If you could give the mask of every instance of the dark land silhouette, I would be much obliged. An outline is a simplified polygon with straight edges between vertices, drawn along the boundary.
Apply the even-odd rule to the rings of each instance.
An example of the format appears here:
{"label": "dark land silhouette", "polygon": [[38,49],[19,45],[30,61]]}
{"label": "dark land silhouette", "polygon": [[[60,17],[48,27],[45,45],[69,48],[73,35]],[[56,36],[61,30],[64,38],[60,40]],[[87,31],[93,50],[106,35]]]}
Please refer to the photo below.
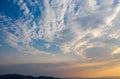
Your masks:
{"label": "dark land silhouette", "polygon": [[0,79],[59,79],[61,78],[57,78],[46,76],[38,76],[40,77],[27,76],[16,74],[7,74],[5,75],[0,75]]}
{"label": "dark land silhouette", "polygon": [[36,77],[32,76],[28,76],[16,74],[7,74],[3,75],[0,75],[0,79],[120,79],[120,77],[110,77],[96,78],[58,78],[47,76],[42,76]]}

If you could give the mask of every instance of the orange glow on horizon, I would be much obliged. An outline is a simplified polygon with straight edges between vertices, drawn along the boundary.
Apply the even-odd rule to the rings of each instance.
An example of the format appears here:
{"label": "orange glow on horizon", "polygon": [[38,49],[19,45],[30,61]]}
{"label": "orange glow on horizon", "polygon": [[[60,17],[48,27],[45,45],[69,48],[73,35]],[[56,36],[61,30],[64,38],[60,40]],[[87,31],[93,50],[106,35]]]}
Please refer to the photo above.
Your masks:
{"label": "orange glow on horizon", "polygon": [[84,69],[79,69],[78,67],[78,69],[74,71],[75,70],[68,72],[66,72],[62,74],[64,77],[75,78],[82,78],[80,77],[87,78],[91,78],[95,77],[93,78],[100,77],[116,77],[120,76],[120,63],[119,65],[113,66],[109,66],[94,68],[87,68],[83,70]]}

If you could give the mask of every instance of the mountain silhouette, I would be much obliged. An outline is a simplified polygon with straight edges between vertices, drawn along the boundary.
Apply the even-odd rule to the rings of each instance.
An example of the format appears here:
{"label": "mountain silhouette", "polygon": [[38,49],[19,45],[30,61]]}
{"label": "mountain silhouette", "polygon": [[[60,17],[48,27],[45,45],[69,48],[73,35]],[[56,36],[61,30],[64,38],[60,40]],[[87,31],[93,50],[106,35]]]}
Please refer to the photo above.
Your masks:
{"label": "mountain silhouette", "polygon": [[57,78],[45,76],[34,77],[32,76],[27,76],[16,74],[8,74],[4,75],[0,75],[0,79],[59,79],[61,78]]}
{"label": "mountain silhouette", "polygon": [[7,74],[3,75],[0,75],[0,79],[120,79],[120,77],[108,77],[94,78],[58,78],[47,76],[42,76],[36,77],[32,76],[28,76],[16,74]]}

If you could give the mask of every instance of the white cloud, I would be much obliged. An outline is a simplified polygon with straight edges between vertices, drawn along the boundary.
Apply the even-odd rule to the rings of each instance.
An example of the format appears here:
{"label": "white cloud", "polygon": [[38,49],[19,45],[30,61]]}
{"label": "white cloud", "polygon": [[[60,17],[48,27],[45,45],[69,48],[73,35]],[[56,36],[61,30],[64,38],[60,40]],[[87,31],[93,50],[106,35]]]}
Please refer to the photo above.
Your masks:
{"label": "white cloud", "polygon": [[25,3],[23,5],[22,3],[21,9],[25,11],[24,12],[25,15],[29,14],[29,12],[30,12],[28,7],[27,7]]}
{"label": "white cloud", "polygon": [[68,53],[71,52],[71,47],[67,46],[62,46],[61,49],[64,53]]}
{"label": "white cloud", "polygon": [[49,44],[45,44],[45,46],[47,49],[51,47],[51,45]]}
{"label": "white cloud", "polygon": [[[7,37],[8,39],[6,39],[5,41],[14,48],[15,48],[21,52],[24,52],[24,53],[30,53],[30,54],[44,54],[44,55],[51,55],[51,56],[55,56],[56,55],[49,52],[44,52],[44,51],[35,48],[33,46],[31,46],[29,41],[27,41],[27,38],[22,37],[22,38],[19,38],[12,34],[11,34],[12,33],[6,32],[7,33]],[[22,39],[23,38],[23,39]]]}
{"label": "white cloud", "polygon": [[25,0],[14,0],[14,3],[17,3],[20,7],[21,10],[23,10],[23,14],[26,15],[28,15],[30,12],[29,7],[26,5],[28,4],[23,1]]}
{"label": "white cloud", "polygon": [[[119,44],[114,45],[109,42],[110,39],[114,40],[119,42],[120,34],[119,36],[120,30],[119,32],[120,26],[119,28],[120,23],[119,20],[120,16],[119,11],[120,13],[120,3],[114,4],[114,0],[91,0],[93,1],[85,0],[56,0],[51,0],[50,4],[48,0],[43,0],[44,10],[38,9],[39,10],[40,10],[42,16],[35,21],[36,18],[32,17],[31,16],[34,16],[30,10],[30,7],[28,7],[28,3],[34,4],[33,3],[35,2],[30,1],[26,2],[22,0],[18,1],[20,2],[15,2],[20,6],[20,10],[24,10],[23,15],[24,13],[24,18],[22,17],[17,20],[13,23],[9,22],[13,26],[9,28],[12,28],[15,32],[16,33],[7,32],[7,42],[13,47],[17,49],[25,51],[26,49],[28,52],[32,51],[45,53],[47,53],[43,51],[38,49],[31,45],[34,39],[37,40],[43,40],[49,43],[45,44],[46,48],[50,48],[51,44],[53,44],[60,48],[60,50],[61,50],[65,53],[71,52],[76,54],[77,55],[81,55],[84,59],[89,52],[88,49],[94,49],[95,47],[102,50],[102,54],[106,53],[107,54],[105,49],[101,49],[102,47],[106,47],[107,45],[107,50],[110,50],[116,46],[119,46]],[[35,5],[31,7],[36,9]],[[29,20],[28,16],[30,16]],[[112,53],[112,52],[113,51],[109,52]]]}

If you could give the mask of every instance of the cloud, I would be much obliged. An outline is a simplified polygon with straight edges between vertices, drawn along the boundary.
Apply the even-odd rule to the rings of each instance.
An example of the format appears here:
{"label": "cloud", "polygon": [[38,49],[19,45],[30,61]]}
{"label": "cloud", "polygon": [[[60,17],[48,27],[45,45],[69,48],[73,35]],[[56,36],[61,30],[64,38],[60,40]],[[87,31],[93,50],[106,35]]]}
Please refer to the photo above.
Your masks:
{"label": "cloud", "polygon": [[62,46],[61,49],[64,53],[68,53],[72,51],[71,50],[69,46]]}
{"label": "cloud", "polygon": [[112,53],[113,54],[119,54],[120,52],[120,48],[115,49]]}
{"label": "cloud", "polygon": [[88,58],[97,59],[99,56],[99,59],[104,59],[108,57],[110,57],[111,53],[111,50],[109,48],[102,46],[104,47],[95,47],[89,48],[84,51],[87,53],[85,53]]}
{"label": "cloud", "polygon": [[26,15],[30,13],[30,11],[26,3],[25,4],[23,0],[19,0],[18,2],[15,0],[14,1],[14,3],[16,3],[20,6],[20,10],[23,10],[23,14]]}
{"label": "cloud", "polygon": [[[67,53],[69,52],[74,54],[79,55],[83,58],[88,59],[88,58],[92,59],[97,58],[95,59],[100,59],[103,55],[110,57],[113,51],[115,47],[120,47],[119,43],[120,35],[119,36],[120,30],[119,31],[120,27],[119,28],[120,23],[119,20],[120,16],[119,11],[120,13],[120,5],[119,0],[116,3],[116,0],[103,0],[105,1],[99,0],[91,0],[93,1],[85,0],[70,0],[72,1],[66,0],[63,1],[59,0],[53,0],[49,1],[45,0],[40,2],[43,4],[39,4],[39,2],[30,0],[29,1],[19,0],[18,2],[14,0],[14,4],[15,4],[19,5],[20,9],[19,8],[20,13],[21,11],[23,12],[23,16],[22,16],[18,19],[12,22],[11,20],[7,21],[10,17],[5,15],[4,14],[5,18],[4,19],[3,17],[1,22],[5,22],[1,25],[4,25],[6,29],[4,31],[6,34],[6,42],[11,46],[19,50],[30,52],[30,51],[38,53],[40,52],[43,53],[47,54],[49,53],[41,49],[35,48],[33,45],[33,41],[36,40],[43,40],[47,42],[48,44],[45,43],[44,46],[46,46],[46,48],[53,48],[50,46],[54,45],[59,48],[62,52]],[[6,22],[8,24],[3,24]],[[1,17],[4,15],[0,15]],[[112,41],[113,43],[110,42]]]}
{"label": "cloud", "polygon": [[51,47],[50,44],[45,44],[45,46],[47,49]]}

